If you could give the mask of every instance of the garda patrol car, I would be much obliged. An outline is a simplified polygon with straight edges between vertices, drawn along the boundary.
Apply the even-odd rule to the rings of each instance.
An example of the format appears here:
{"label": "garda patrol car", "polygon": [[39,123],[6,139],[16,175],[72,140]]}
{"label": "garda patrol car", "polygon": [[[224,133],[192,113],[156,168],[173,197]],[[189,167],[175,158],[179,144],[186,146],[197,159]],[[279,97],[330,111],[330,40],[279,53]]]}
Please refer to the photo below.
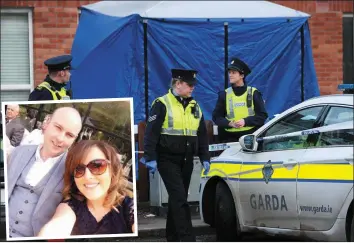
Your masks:
{"label": "garda patrol car", "polygon": [[[225,150],[217,157],[212,159],[209,174],[201,174],[200,201],[200,213],[204,222],[216,228],[218,241],[235,241],[240,237],[242,232],[261,231],[270,234],[281,234],[305,237],[316,240],[327,241],[337,241],[354,240],[353,162],[353,144],[354,140],[353,125],[353,94],[323,96],[310,99],[287,110],[275,117],[251,135],[246,135],[240,138],[239,142],[221,145]],[[210,145],[210,151],[217,150],[219,145]]]}

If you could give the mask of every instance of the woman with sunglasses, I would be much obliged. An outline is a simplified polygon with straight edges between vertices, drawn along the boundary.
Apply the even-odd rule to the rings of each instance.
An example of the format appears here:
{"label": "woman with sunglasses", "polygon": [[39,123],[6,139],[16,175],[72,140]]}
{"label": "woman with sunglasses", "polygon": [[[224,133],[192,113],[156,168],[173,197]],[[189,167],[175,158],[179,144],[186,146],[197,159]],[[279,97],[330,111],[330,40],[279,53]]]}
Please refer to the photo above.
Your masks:
{"label": "woman with sunglasses", "polygon": [[57,237],[61,238],[72,235],[110,234],[131,233],[135,232],[134,221],[134,209],[132,196],[128,189],[128,181],[125,176],[122,166],[117,155],[117,151],[111,146],[105,142],[92,140],[83,140],[72,147],[68,153],[64,177],[63,201],[58,207],[52,219],[43,227],[38,236],[52,238]]}

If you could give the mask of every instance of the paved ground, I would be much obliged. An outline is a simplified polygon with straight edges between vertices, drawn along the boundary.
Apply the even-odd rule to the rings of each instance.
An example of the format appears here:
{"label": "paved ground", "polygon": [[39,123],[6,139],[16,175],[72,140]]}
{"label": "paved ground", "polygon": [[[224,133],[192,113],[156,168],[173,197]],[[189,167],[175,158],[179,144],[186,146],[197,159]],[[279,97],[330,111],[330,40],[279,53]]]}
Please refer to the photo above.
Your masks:
{"label": "paved ground", "polygon": [[[97,238],[81,239],[77,239],[65,240],[68,242],[78,241],[79,242],[96,242],[100,241],[107,242],[166,242],[165,233],[165,229],[166,219],[163,217],[155,216],[149,212],[149,210],[143,208],[138,210],[138,224],[139,236],[130,238]],[[211,228],[207,225],[201,221],[199,215],[194,215],[192,221],[194,227],[194,231],[198,242],[215,242],[216,240],[215,230]],[[261,242],[276,242],[299,241],[306,241],[304,240],[292,237],[268,236],[257,234],[246,234],[242,239],[242,241],[247,242],[252,242],[256,241]],[[5,234],[1,234],[0,241],[5,241]],[[5,227],[5,225],[1,225],[2,227]]]}
{"label": "paved ground", "polygon": [[[308,240],[289,237],[272,236],[256,235],[248,235],[243,237],[241,241],[244,242],[298,242],[296,241],[308,242]],[[166,242],[166,238],[164,237],[153,237],[143,238],[137,237],[139,238],[123,239],[119,239],[116,241],[127,242]],[[216,235],[214,234],[209,234],[207,235],[200,235],[196,237],[197,242],[216,242]]]}
{"label": "paved ground", "polygon": [[[166,238],[164,237],[149,237],[148,238],[144,238],[126,239],[118,240],[116,241],[129,242],[166,242]],[[216,240],[216,236],[214,235],[202,235],[196,237],[197,242],[215,242]]]}

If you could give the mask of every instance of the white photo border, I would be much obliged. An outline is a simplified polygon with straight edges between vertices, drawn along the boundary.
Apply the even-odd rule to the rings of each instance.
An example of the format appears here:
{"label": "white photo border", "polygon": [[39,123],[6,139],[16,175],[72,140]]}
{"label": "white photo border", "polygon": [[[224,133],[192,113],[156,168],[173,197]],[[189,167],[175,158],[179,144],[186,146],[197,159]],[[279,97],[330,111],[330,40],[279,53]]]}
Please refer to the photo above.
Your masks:
{"label": "white photo border", "polygon": [[7,171],[7,158],[6,153],[7,149],[6,143],[3,142],[4,167],[5,201],[5,211],[6,233],[6,241],[16,241],[39,240],[69,239],[103,238],[113,238],[134,237],[138,237],[138,230],[137,207],[137,201],[136,178],[135,148],[134,117],[134,105],[132,96],[127,98],[112,98],[90,99],[57,100],[53,100],[47,101],[44,100],[40,101],[17,101],[2,102],[1,109],[2,113],[3,139],[6,135],[6,121],[5,119],[6,115],[5,106],[13,104],[20,105],[40,104],[44,104],[83,103],[113,102],[125,101],[129,101],[130,107],[131,133],[132,171],[133,188],[134,212],[134,233],[120,234],[111,234],[89,235],[84,235],[61,237],[55,237],[51,238],[43,237],[25,237],[9,238],[9,223],[8,194]]}

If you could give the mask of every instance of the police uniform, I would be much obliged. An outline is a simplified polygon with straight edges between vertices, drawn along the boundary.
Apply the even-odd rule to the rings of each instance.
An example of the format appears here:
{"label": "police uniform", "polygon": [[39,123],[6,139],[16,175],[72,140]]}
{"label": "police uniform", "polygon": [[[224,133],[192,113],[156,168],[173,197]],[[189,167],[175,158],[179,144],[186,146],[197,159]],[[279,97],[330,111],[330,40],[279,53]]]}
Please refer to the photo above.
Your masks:
{"label": "police uniform", "polygon": [[[58,100],[71,99],[72,95],[71,90],[65,90],[66,83],[59,83],[51,79],[49,75],[47,75],[43,82],[37,86],[33,92],[29,96],[29,101],[42,100]],[[44,63],[48,68],[49,71],[59,71],[71,69],[71,65],[72,55],[63,55],[48,59]]]}
{"label": "police uniform", "polygon": [[[218,99],[212,115],[213,122],[218,126],[218,136],[221,142],[238,142],[239,138],[244,135],[253,133],[255,131],[264,124],[268,116],[266,111],[261,93],[256,88],[247,86],[245,82],[244,86],[239,86],[233,85],[227,89],[218,93]],[[229,65],[228,70],[235,70],[246,77],[251,71],[247,64],[237,58],[232,58],[231,64]],[[236,121],[244,118],[245,126],[240,128],[234,128],[229,126],[230,121]]]}
{"label": "police uniform", "polygon": [[[158,98],[153,102],[146,128],[144,140],[144,159],[147,161],[157,161],[157,168],[166,187],[169,196],[168,205],[168,212],[166,226],[166,235],[167,241],[195,241],[195,237],[192,231],[191,215],[187,200],[189,187],[194,164],[193,165],[194,156],[199,156],[200,161],[210,161],[208,149],[208,140],[206,127],[201,109],[196,101],[191,97],[187,98],[183,98],[174,93],[173,88],[165,95]],[[195,76],[197,72],[193,70],[184,70],[172,69],[172,77],[180,79],[190,85],[196,85],[196,80]]]}

